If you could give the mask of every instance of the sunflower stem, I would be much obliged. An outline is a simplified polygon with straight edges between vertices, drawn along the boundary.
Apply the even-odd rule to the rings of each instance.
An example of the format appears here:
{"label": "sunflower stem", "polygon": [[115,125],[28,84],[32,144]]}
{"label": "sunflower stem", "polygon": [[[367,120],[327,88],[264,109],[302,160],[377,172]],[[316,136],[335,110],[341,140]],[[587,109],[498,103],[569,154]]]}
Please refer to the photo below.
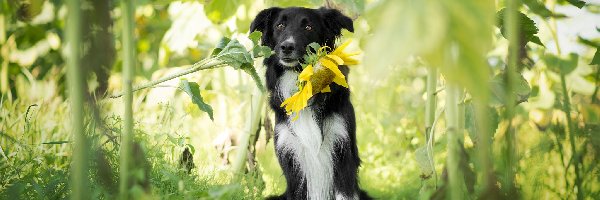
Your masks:
{"label": "sunflower stem", "polygon": [[123,13],[123,30],[122,34],[123,40],[123,72],[124,102],[124,125],[121,138],[120,151],[120,200],[128,199],[129,195],[130,180],[131,161],[130,163],[131,157],[133,130],[133,111],[132,106],[133,97],[132,82],[135,71],[135,52],[134,29],[134,15],[133,0],[121,0],[121,6]]}
{"label": "sunflower stem", "polygon": [[83,76],[81,72],[81,2],[78,0],[67,0],[67,6],[68,12],[66,36],[68,43],[69,56],[66,58],[67,62],[68,72],[67,76],[68,80],[69,94],[71,109],[72,130],[74,141],[71,181],[72,192],[71,199],[89,199],[88,164],[86,159],[88,152],[87,140],[85,135],[83,109],[83,91]]}
{"label": "sunflower stem", "polygon": [[504,117],[508,122],[508,127],[504,138],[505,140],[503,157],[504,181],[502,184],[502,188],[505,194],[513,198],[516,194],[516,189],[514,185],[514,179],[516,164],[516,136],[513,121],[515,106],[515,96],[513,93],[516,77],[519,51],[520,51],[519,47],[521,39],[520,37],[519,16],[518,18],[520,3],[518,0],[509,0],[507,3],[507,13],[505,16],[505,27],[507,27],[508,37],[509,43],[508,64],[506,68],[505,79],[505,110]]}

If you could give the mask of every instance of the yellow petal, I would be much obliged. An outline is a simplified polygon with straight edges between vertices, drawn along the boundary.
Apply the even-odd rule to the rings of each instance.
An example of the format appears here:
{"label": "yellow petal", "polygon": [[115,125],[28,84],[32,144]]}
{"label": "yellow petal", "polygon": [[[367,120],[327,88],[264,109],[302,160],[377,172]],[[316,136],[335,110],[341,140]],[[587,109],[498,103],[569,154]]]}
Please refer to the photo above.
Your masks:
{"label": "yellow petal", "polygon": [[352,58],[346,57],[344,58],[343,58],[345,65],[355,65],[359,63],[358,60]]}
{"label": "yellow petal", "polygon": [[307,105],[308,100],[312,97],[312,85],[310,81],[303,87],[303,93],[301,97],[302,103],[302,107],[301,109],[305,108]]}
{"label": "yellow petal", "polygon": [[338,65],[342,65],[344,64],[344,60],[343,59],[336,55],[326,55],[326,57],[334,61],[336,61],[334,62]]}
{"label": "yellow petal", "polygon": [[296,113],[296,114],[292,120],[292,121],[296,121],[299,117],[300,113]]}
{"label": "yellow petal", "polygon": [[339,69],[337,65],[332,61],[328,59],[321,59],[319,60],[321,64],[332,71],[336,76],[345,77]]}
{"label": "yellow petal", "polygon": [[334,76],[333,82],[341,86],[348,88],[348,85],[344,77],[342,77],[336,76],[335,78]]}
{"label": "yellow petal", "polygon": [[342,51],[351,43],[351,39],[348,40],[335,49],[331,54],[336,55],[338,55],[344,52]]}
{"label": "yellow petal", "polygon": [[361,52],[359,51],[354,52],[348,53],[344,52],[344,53],[346,57],[351,56],[353,56],[361,54]]}
{"label": "yellow petal", "polygon": [[324,93],[331,92],[330,86],[329,85],[327,86],[322,90],[319,92]]}
{"label": "yellow petal", "polygon": [[293,100],[297,93],[292,96],[284,100],[280,106],[281,107],[282,107],[286,106],[286,110],[287,110],[287,106],[285,105],[289,105]]}
{"label": "yellow petal", "polygon": [[298,78],[298,80],[307,81],[309,81],[311,76],[312,76],[314,72],[313,73],[313,69],[312,65],[308,65],[299,75]]}

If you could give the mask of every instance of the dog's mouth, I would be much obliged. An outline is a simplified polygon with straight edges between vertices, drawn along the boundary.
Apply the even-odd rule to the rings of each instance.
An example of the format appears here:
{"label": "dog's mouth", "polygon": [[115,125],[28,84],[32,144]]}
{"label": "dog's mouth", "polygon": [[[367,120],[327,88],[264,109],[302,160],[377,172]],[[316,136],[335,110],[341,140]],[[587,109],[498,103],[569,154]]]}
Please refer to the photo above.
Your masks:
{"label": "dog's mouth", "polygon": [[283,65],[289,67],[294,67],[298,65],[299,64],[299,60],[297,58],[283,57],[285,58],[280,58],[279,62]]}
{"label": "dog's mouth", "polygon": [[287,62],[291,62],[289,63],[293,62],[296,62],[297,60],[298,59],[290,58],[281,58],[282,61]]}

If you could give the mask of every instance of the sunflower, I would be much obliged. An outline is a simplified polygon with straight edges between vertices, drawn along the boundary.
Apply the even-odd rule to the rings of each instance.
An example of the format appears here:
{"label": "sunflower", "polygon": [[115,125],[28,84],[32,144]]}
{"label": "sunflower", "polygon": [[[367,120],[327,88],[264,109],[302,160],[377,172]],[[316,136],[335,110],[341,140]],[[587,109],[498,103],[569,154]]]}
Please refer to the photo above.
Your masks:
{"label": "sunflower", "polygon": [[285,107],[286,113],[290,115],[296,112],[296,116],[292,119],[295,120],[299,117],[299,112],[306,107],[310,98],[317,93],[322,93],[331,92],[329,84],[334,83],[347,88],[349,88],[345,77],[339,68],[339,65],[357,65],[359,61],[350,57],[360,53],[361,52],[349,53],[344,52],[345,48],[350,44],[351,40],[348,40],[333,51],[327,54],[327,46],[316,48],[316,53],[311,53],[309,50],[309,58],[304,60],[310,61],[306,64],[303,70],[298,76],[298,81],[299,91],[284,101],[281,105],[281,107]]}

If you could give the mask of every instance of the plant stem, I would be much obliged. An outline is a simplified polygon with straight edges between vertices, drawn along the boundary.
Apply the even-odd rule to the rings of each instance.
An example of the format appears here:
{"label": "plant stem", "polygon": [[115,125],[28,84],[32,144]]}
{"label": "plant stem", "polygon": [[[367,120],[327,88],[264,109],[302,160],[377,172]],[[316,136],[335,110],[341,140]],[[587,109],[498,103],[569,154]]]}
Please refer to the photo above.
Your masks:
{"label": "plant stem", "polygon": [[121,6],[123,13],[123,30],[122,34],[123,42],[123,74],[124,100],[125,103],[124,108],[124,124],[121,138],[120,153],[120,198],[124,200],[129,198],[128,194],[130,179],[131,161],[131,157],[133,130],[133,120],[132,103],[133,99],[132,82],[135,71],[136,62],[135,61],[134,21],[134,15],[133,0],[121,0]]}
{"label": "plant stem", "polygon": [[516,77],[516,71],[518,63],[519,47],[521,38],[520,35],[520,31],[518,14],[520,5],[520,2],[516,0],[509,0],[507,3],[507,7],[508,13],[505,20],[505,26],[508,27],[509,50],[508,63],[506,70],[505,77],[506,82],[505,93],[506,100],[505,104],[506,108],[504,115],[505,120],[508,120],[508,127],[505,135],[504,164],[504,182],[502,185],[502,190],[512,198],[516,193],[514,182],[514,177],[516,165],[516,136],[512,121],[515,111],[515,97],[513,93]]}
{"label": "plant stem", "polygon": [[429,139],[427,133],[429,133],[435,119],[436,103],[436,90],[438,74],[437,69],[436,67],[429,67],[428,69],[427,80],[427,98],[425,118],[425,124],[426,132],[425,130],[426,140],[428,140]]}
{"label": "plant stem", "polygon": [[67,0],[68,14],[66,36],[69,45],[68,48],[70,53],[67,59],[69,96],[71,105],[71,116],[74,141],[71,183],[72,190],[71,199],[89,199],[88,166],[87,158],[88,150],[87,142],[84,130],[83,111],[83,79],[81,71],[81,8],[80,10],[81,2],[78,0]]}
{"label": "plant stem", "polygon": [[246,159],[250,137],[252,134],[256,133],[259,128],[260,121],[263,108],[265,100],[264,97],[265,96],[263,92],[257,91],[255,95],[252,96],[251,101],[251,107],[248,114],[249,118],[246,122],[246,130],[241,137],[237,153],[235,162],[233,163],[232,172],[240,174],[244,168],[244,163],[246,163]]}
{"label": "plant stem", "polygon": [[477,141],[479,161],[480,166],[480,171],[482,179],[483,187],[483,191],[488,192],[492,192],[496,184],[493,172],[492,161],[492,142],[491,135],[494,133],[491,133],[489,116],[488,111],[489,91],[483,93],[474,100],[475,112],[477,127]]}
{"label": "plant stem", "polygon": [[427,99],[425,115],[425,133],[427,156],[429,163],[432,167],[433,171],[433,179],[425,179],[421,187],[420,199],[429,199],[431,195],[437,187],[437,176],[435,168],[435,164],[433,160],[433,132],[435,123],[439,117],[437,119],[435,115],[436,107],[436,94],[435,96],[438,75],[437,68],[433,67],[429,67],[427,77]]}
{"label": "plant stem", "polygon": [[580,174],[579,155],[576,147],[575,136],[575,132],[573,124],[571,117],[571,112],[569,95],[567,90],[565,78],[565,75],[562,71],[560,75],[563,97],[563,110],[566,116],[567,127],[572,154],[572,160],[575,160],[572,163],[574,167],[575,177],[574,185],[577,189],[577,199],[580,200],[584,199],[583,193],[582,182]]}
{"label": "plant stem", "polygon": [[[202,70],[218,68],[227,64],[223,61],[219,60],[219,57],[210,57],[193,64],[190,68],[165,77],[161,78],[157,80],[151,81],[135,87],[133,87],[132,92],[135,92],[144,89],[152,87],[156,85],[173,79],[179,77]],[[118,98],[124,95],[124,93],[120,93],[115,95],[109,96],[109,98]]]}
{"label": "plant stem", "polygon": [[460,156],[460,147],[457,145],[463,145],[459,141],[459,133],[458,100],[460,93],[459,87],[454,83],[450,83],[447,85],[446,100],[446,114],[447,136],[447,164],[448,184],[448,195],[451,200],[457,200],[464,199],[463,182],[463,178],[460,168],[459,170]]}

